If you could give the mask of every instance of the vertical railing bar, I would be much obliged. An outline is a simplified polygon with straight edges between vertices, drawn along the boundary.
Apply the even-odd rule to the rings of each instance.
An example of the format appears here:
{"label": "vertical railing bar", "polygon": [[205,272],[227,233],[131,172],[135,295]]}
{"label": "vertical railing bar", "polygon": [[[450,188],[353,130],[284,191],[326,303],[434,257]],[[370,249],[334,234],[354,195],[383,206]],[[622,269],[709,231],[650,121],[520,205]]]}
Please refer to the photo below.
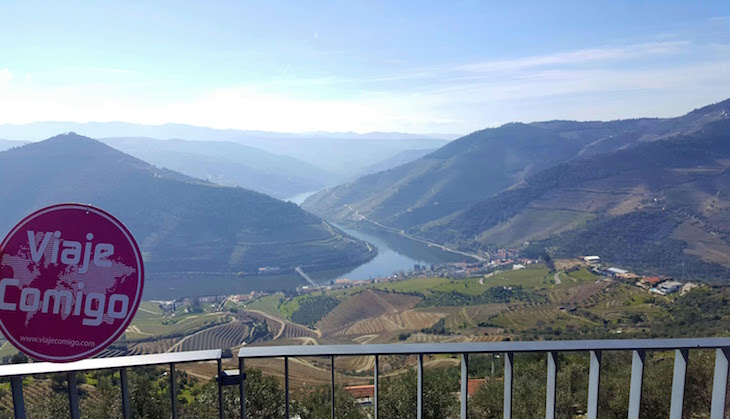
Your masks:
{"label": "vertical railing bar", "polygon": [[379,363],[379,358],[377,354],[374,357],[374,396],[373,394],[374,400],[374,419],[378,419],[378,397]]}
{"label": "vertical railing bar", "polygon": [[467,419],[468,405],[468,354],[462,352],[461,357],[461,372],[460,407],[460,419]]}
{"label": "vertical railing bar", "polygon": [[716,356],[713,383],[710,419],[725,419],[725,405],[727,389],[728,372],[729,362],[730,348],[718,348],[716,351]]}
{"label": "vertical railing bar", "polygon": [[285,415],[286,419],[290,419],[290,415],[289,396],[290,398],[289,389],[289,361],[287,355],[284,358],[284,365],[285,369],[284,373],[285,383]]}
{"label": "vertical railing bar", "polygon": [[335,357],[331,355],[331,419],[335,419]]}
{"label": "vertical railing bar", "polygon": [[131,419],[131,408],[129,395],[127,368],[120,368],[120,379],[121,393],[122,411],[124,419]]}
{"label": "vertical railing bar", "polygon": [[600,351],[590,351],[589,387],[588,394],[587,419],[597,419],[599,393],[601,361],[602,355]]}
{"label": "vertical railing bar", "polygon": [[222,372],[223,372],[222,367],[222,360],[217,358],[218,381],[218,401],[219,415],[219,419],[224,419],[223,396],[223,386],[222,379],[223,381]]}
{"label": "vertical railing bar", "polygon": [[245,377],[244,358],[239,356],[239,389],[240,413],[240,419],[246,419],[246,414],[245,391]]}
{"label": "vertical railing bar", "polygon": [[423,353],[418,354],[417,377],[417,419],[422,419],[423,417],[423,381]]}
{"label": "vertical railing bar", "polygon": [[632,353],[632,362],[630,388],[629,408],[628,413],[628,419],[639,419],[641,408],[641,402],[643,383],[643,377],[645,361],[645,351],[641,350],[634,350]]}
{"label": "vertical railing bar", "polygon": [[69,401],[70,409],[70,413],[71,419],[80,419],[79,404],[78,392],[77,385],[76,372],[67,372],[67,386]]}
{"label": "vertical railing bar", "polygon": [[682,419],[683,413],[683,404],[686,379],[686,373],[688,358],[688,350],[684,349],[677,349],[675,352],[674,369],[673,374],[672,389],[670,413],[669,419]]}
{"label": "vertical railing bar", "polygon": [[22,376],[15,376],[10,378],[11,384],[11,389],[13,398],[13,402],[14,414],[15,419],[26,419],[25,407],[24,402],[23,391]]}
{"label": "vertical railing bar", "polygon": [[511,352],[507,352],[503,354],[505,359],[504,370],[504,390],[503,413],[503,417],[506,419],[512,419],[512,400],[513,378],[513,362],[514,354]]}
{"label": "vertical railing bar", "polygon": [[546,398],[546,419],[554,419],[556,410],[556,394],[557,372],[557,352],[548,352],[547,357],[547,375]]}
{"label": "vertical railing bar", "polygon": [[177,418],[177,396],[176,391],[175,372],[176,368],[174,363],[170,363],[170,386],[171,408],[172,418],[175,419]]}

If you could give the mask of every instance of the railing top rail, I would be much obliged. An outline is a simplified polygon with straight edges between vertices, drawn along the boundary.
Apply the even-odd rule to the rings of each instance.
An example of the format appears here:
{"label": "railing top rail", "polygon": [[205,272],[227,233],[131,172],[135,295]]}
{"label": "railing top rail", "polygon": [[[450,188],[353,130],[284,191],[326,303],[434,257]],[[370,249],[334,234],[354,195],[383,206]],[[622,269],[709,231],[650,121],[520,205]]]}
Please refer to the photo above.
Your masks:
{"label": "railing top rail", "polygon": [[66,372],[131,367],[174,364],[194,362],[211,361],[221,359],[222,352],[219,348],[215,350],[209,350],[143,355],[117,357],[88,359],[67,363],[55,363],[41,362],[5,365],[0,366],[0,377],[7,377]]}
{"label": "railing top rail", "polygon": [[398,344],[334,345],[284,346],[241,347],[238,356],[242,358],[262,358],[290,356],[294,357],[321,356],[384,355],[411,354],[444,354],[522,352],[614,351],[627,350],[663,350],[686,349],[712,349],[730,347],[730,338],[684,338],[680,339],[643,339],[546,341],[492,342],[450,343]]}

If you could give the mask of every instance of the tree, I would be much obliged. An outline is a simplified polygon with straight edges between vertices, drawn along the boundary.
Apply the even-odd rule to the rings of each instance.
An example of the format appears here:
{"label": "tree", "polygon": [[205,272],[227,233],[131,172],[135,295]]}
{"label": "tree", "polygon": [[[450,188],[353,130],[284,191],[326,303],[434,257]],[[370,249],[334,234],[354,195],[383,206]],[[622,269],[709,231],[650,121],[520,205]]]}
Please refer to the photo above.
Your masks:
{"label": "tree", "polygon": [[[261,419],[278,419],[285,416],[284,399],[284,393],[276,379],[271,376],[264,376],[260,370],[252,369],[246,369],[247,377],[245,383],[247,417]],[[215,380],[210,380],[202,389],[193,401],[183,407],[180,417],[192,419],[209,418],[216,418],[218,409],[218,388]],[[232,419],[240,417],[240,395],[238,386],[224,387],[224,415],[226,419]]]}
{"label": "tree", "polygon": [[[331,417],[331,391],[330,386],[326,385],[310,389],[305,389],[299,392],[295,397],[293,411],[303,419],[325,419]],[[335,410],[337,418],[348,419],[365,419],[368,417],[365,412],[351,395],[341,387],[337,386],[335,389]]]}
{"label": "tree", "polygon": [[80,408],[80,412],[83,419],[108,418],[122,418],[121,405],[121,396],[119,387],[113,385],[112,380],[110,376],[100,376],[95,389],[96,397],[90,397],[82,400]]}
{"label": "tree", "polygon": [[[407,419],[416,418],[417,400],[417,377],[414,369],[409,371],[397,377],[383,380],[382,388],[379,392],[379,409],[383,412],[387,412],[387,416]],[[424,405],[424,419],[441,419],[453,417],[457,411],[457,399],[453,394],[456,384],[449,380],[447,372],[443,370],[425,371],[423,395]]]}
{"label": "tree", "polygon": [[133,417],[139,419],[149,419],[170,417],[169,388],[165,381],[158,383],[159,370],[155,368],[140,368],[128,375],[130,399],[130,404]]}

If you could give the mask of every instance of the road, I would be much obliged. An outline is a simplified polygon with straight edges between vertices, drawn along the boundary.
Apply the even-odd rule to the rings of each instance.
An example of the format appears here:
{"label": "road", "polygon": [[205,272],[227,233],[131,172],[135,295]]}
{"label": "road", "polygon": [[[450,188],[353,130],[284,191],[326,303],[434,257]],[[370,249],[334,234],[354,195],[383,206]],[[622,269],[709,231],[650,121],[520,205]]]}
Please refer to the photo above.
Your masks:
{"label": "road", "polygon": [[470,253],[448,248],[448,247],[409,235],[402,230],[400,230],[390,227],[384,225],[368,218],[364,216],[347,204],[343,205],[345,207],[355,214],[356,220],[368,222],[388,231],[398,234],[411,240],[417,241],[432,246],[437,247],[447,252],[458,254],[476,259],[481,262],[487,261],[487,259],[476,254]]}
{"label": "road", "polygon": [[268,313],[258,310],[246,309],[246,311],[256,313],[265,317],[281,324],[281,328],[273,338],[272,340],[275,340],[279,338],[283,333],[286,326],[286,322]]}
{"label": "road", "polygon": [[556,272],[554,276],[555,284],[557,285],[561,284],[561,280],[560,280],[559,276],[561,272],[559,271],[557,272]]}

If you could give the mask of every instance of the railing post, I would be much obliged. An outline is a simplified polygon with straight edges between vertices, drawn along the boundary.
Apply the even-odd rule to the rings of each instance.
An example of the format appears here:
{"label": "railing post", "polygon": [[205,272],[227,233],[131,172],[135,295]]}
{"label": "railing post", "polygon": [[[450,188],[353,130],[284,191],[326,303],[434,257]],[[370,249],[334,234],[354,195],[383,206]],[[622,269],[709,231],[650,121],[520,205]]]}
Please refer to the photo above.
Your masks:
{"label": "railing post", "polygon": [[374,396],[373,394],[374,400],[374,419],[378,419],[378,395],[379,363],[379,358],[377,354],[374,357]]}
{"label": "railing post", "polygon": [[67,372],[67,386],[69,399],[70,411],[71,419],[80,419],[79,404],[77,385],[76,372]]}
{"label": "railing post", "polygon": [[712,397],[710,419],[723,419],[725,416],[725,405],[727,389],[730,348],[718,348],[716,351],[716,355],[712,393]]}
{"label": "railing post", "polygon": [[504,390],[503,413],[504,419],[512,419],[512,400],[513,378],[513,359],[514,355],[512,352],[504,353],[505,362],[504,367]]}
{"label": "railing post", "polygon": [[683,411],[683,403],[685,388],[687,363],[688,361],[688,350],[684,349],[677,349],[675,352],[674,366],[671,401],[670,414],[669,419],[682,419]]}
{"label": "railing post", "polygon": [[547,375],[546,398],[546,419],[554,419],[556,410],[556,393],[557,371],[557,352],[548,352],[547,357]]}
{"label": "railing post", "polygon": [[217,362],[218,378],[218,401],[219,415],[219,419],[224,419],[223,395],[222,374],[223,370],[222,369],[222,360],[218,358]]}
{"label": "railing post", "polygon": [[599,392],[600,379],[601,359],[601,351],[590,351],[589,387],[588,396],[587,419],[597,419]]}
{"label": "railing post", "polygon": [[176,393],[175,370],[175,364],[171,362],[170,367],[170,386],[171,408],[171,418],[176,419],[177,417],[177,398]]}
{"label": "railing post", "polygon": [[632,363],[630,389],[629,407],[628,414],[628,419],[639,419],[641,408],[641,402],[643,383],[643,376],[645,361],[645,352],[642,350],[634,350],[632,353]]}
{"label": "railing post", "polygon": [[468,353],[461,353],[461,392],[460,397],[461,401],[460,406],[460,419],[467,419],[468,409]]}
{"label": "railing post", "polygon": [[286,419],[290,419],[289,386],[289,366],[288,357],[284,356],[284,367],[285,389],[285,415]]}
{"label": "railing post", "polygon": [[24,402],[23,391],[22,376],[15,376],[10,379],[11,383],[11,387],[13,399],[14,415],[15,419],[25,419],[26,417]]}
{"label": "railing post", "polygon": [[335,419],[335,357],[331,355],[331,419]]}
{"label": "railing post", "polygon": [[417,377],[417,419],[423,419],[423,365],[423,353],[418,354]]}
{"label": "railing post", "polygon": [[120,368],[120,377],[121,393],[122,411],[124,419],[131,419],[131,408],[129,396],[127,368]]}
{"label": "railing post", "polygon": [[244,358],[239,356],[239,373],[240,385],[239,389],[240,405],[240,419],[246,419],[246,413],[245,390],[245,381],[244,362]]}

